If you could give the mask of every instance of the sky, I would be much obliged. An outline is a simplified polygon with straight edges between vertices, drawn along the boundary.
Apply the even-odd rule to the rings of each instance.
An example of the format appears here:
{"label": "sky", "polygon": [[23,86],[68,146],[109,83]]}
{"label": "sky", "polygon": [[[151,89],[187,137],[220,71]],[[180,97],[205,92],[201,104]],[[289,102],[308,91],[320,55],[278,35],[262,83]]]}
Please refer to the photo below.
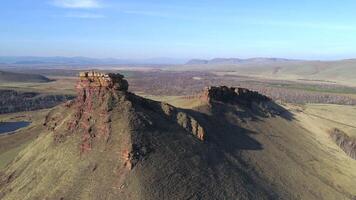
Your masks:
{"label": "sky", "polygon": [[0,0],[0,56],[80,56],[102,58],[110,57],[115,58],[135,59],[154,58],[195,58],[234,57],[240,58],[257,57],[275,57],[328,60],[350,58],[356,58],[356,0],[300,0],[296,1],[288,0],[125,0]]}

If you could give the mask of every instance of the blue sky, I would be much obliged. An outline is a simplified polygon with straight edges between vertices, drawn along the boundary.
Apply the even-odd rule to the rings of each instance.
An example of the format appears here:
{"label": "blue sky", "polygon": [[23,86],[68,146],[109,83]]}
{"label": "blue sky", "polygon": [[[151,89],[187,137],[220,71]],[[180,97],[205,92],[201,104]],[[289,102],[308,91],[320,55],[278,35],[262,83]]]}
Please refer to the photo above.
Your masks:
{"label": "blue sky", "polygon": [[129,58],[142,58],[165,57],[179,58],[250,57],[277,57],[315,59],[336,59],[356,57],[356,0],[300,0],[296,1],[278,0],[129,0],[27,0],[1,0],[0,5],[0,56],[73,56]]}

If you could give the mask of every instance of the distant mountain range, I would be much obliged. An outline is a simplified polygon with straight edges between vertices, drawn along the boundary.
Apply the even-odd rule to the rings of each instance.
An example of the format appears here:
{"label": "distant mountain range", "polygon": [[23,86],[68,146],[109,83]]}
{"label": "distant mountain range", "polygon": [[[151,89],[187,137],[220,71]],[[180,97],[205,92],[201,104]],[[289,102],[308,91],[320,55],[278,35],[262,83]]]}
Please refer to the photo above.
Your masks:
{"label": "distant mountain range", "polygon": [[183,64],[188,60],[184,59],[164,58],[137,59],[127,59],[105,58],[100,58],[78,57],[42,57],[22,56],[18,57],[6,56],[0,56],[0,64],[6,64],[29,65],[110,65],[133,64],[138,64],[142,65],[147,64],[147,65],[152,64]]}
{"label": "distant mountain range", "polygon": [[243,59],[239,58],[224,58],[202,59],[195,59],[187,60],[189,59],[166,58],[133,59],[102,58],[78,57],[63,57],[59,56],[55,57],[44,57],[22,56],[17,57],[15,56],[0,56],[0,65],[21,65],[28,66],[33,65],[44,66],[53,65],[70,66],[107,65],[147,65],[151,66],[158,65],[181,65],[192,66],[207,65],[211,66],[218,65],[216,66],[225,65],[261,65],[280,64],[301,63],[320,62],[324,62],[328,63],[333,62],[356,61],[351,59],[347,60],[331,61],[303,60],[293,59],[279,58],[259,57]]}
{"label": "distant mountain range", "polygon": [[200,59],[193,59],[187,62],[186,65],[195,65],[214,64],[233,64],[252,63],[266,63],[275,62],[279,62],[298,61],[293,59],[277,58],[269,58],[257,57],[255,58],[242,59],[238,58],[215,58],[210,60]]}

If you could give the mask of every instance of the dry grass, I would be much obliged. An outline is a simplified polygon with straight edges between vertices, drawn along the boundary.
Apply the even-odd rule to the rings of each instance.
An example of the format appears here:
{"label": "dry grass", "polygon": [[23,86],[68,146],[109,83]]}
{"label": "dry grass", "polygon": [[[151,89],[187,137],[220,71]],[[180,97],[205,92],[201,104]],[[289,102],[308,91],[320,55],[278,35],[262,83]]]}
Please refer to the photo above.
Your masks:
{"label": "dry grass", "polygon": [[44,130],[42,125],[44,120],[44,116],[48,113],[48,110],[38,110],[40,111],[23,112],[19,113],[7,114],[0,115],[0,121],[29,121],[32,123],[28,127],[17,130],[14,134],[8,135],[0,135],[0,170],[4,168],[8,163],[12,161],[17,154],[19,152],[23,149],[41,133]]}
{"label": "dry grass", "polygon": [[333,105],[327,104],[309,104],[304,106],[303,107],[303,112],[311,118],[312,118],[316,125],[317,125],[324,131],[330,130],[334,128],[338,128],[344,131],[350,136],[356,137],[356,106]]}
{"label": "dry grass", "polygon": [[[356,198],[356,192],[355,183],[356,177],[356,161],[347,156],[334,142],[329,135],[330,128],[338,127],[348,131],[348,134],[354,134],[356,130],[354,127],[355,112],[356,106],[326,105],[312,105],[301,106],[287,104],[286,108],[292,112],[295,118],[292,122],[278,119],[270,119],[259,121],[251,121],[246,124],[249,130],[254,130],[253,138],[263,145],[263,151],[247,151],[241,154],[243,157],[259,174],[278,186],[282,191],[294,191],[297,197],[303,199],[325,199]],[[187,109],[187,105],[180,96],[175,98],[161,98],[165,101],[179,107],[180,104]],[[343,197],[338,197],[338,193],[347,195]],[[157,96],[155,100],[160,100]]]}

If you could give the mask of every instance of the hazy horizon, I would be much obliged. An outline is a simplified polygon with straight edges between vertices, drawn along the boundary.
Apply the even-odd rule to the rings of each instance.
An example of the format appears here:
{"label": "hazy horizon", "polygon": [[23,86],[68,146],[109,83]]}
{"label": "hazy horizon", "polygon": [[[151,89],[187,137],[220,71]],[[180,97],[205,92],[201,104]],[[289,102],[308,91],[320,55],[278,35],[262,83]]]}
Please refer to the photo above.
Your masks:
{"label": "hazy horizon", "polygon": [[92,61],[93,63],[100,64],[99,60],[104,63],[101,64],[184,64],[194,60],[207,61],[211,61],[219,59],[227,60],[232,59],[246,60],[259,59],[277,59],[295,61],[322,61],[320,62],[337,61],[352,60],[356,59],[354,57],[335,59],[307,59],[299,58],[277,57],[204,57],[200,58],[196,57],[188,58],[162,57],[135,58],[106,57],[101,57],[79,56],[6,56],[0,55],[0,64],[17,64],[17,62],[30,62],[27,64],[36,64],[34,63],[29,63],[32,61],[37,61],[39,62],[44,61],[43,65],[44,64],[52,62],[57,63],[55,62],[61,61],[68,64],[67,61],[73,61],[84,64],[86,63],[83,61]]}

